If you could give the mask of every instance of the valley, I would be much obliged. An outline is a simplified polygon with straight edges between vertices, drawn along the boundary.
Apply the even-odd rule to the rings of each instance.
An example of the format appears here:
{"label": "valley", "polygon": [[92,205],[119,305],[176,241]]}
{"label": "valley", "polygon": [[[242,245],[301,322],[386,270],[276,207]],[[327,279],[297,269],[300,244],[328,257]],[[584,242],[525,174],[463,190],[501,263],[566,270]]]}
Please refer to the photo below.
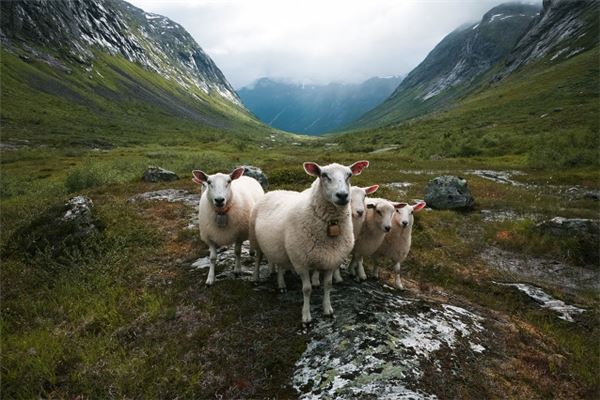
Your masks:
{"label": "valley", "polygon": [[[344,130],[316,137],[269,127],[249,111],[213,61],[179,24],[118,0],[99,0],[92,2],[2,3],[0,97],[0,283],[2,363],[0,391],[4,398],[437,398],[588,399],[600,394],[600,272],[598,200],[600,196],[598,22],[587,2],[547,1],[540,7],[503,5],[486,13],[479,22],[453,32],[429,54],[437,57],[449,42],[452,56],[466,55],[461,82],[448,79],[456,64],[427,60],[390,89],[391,96],[354,123],[339,110],[353,111],[346,103],[330,108],[309,97],[307,103],[330,113]],[[334,284],[331,298],[336,318],[326,318],[321,309],[322,288],[313,289],[311,327],[301,324],[302,286],[295,273],[286,273],[287,293],[281,293],[263,261],[259,283],[250,281],[254,258],[245,244],[242,251],[242,276],[233,275],[233,247],[219,249],[216,282],[211,288],[205,285],[210,260],[207,246],[200,240],[197,204],[201,193],[190,171],[227,172],[243,164],[260,168],[268,179],[268,190],[304,190],[315,180],[303,171],[302,162],[348,164],[365,158],[371,165],[351,181],[354,186],[381,185],[376,196],[409,203],[426,198],[432,179],[451,175],[465,180],[475,202],[470,209],[444,209],[431,205],[415,216],[411,250],[401,269],[404,290],[394,289],[391,264],[373,259],[364,260],[370,279],[358,284],[343,267],[343,282]],[[468,48],[490,49],[477,32],[501,46],[497,33],[513,29],[510,48],[499,49],[492,61],[480,62],[483,53],[469,53]],[[144,181],[149,165],[164,168],[169,180]],[[48,14],[66,28],[55,38]],[[549,25],[569,27],[561,42]]]}

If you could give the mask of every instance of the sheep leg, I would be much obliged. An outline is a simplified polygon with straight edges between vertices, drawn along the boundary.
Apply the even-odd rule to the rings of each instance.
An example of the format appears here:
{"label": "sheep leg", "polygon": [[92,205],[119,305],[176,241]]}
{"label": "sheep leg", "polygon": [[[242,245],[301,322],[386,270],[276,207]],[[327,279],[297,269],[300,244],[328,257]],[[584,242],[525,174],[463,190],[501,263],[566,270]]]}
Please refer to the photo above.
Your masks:
{"label": "sheep leg", "polygon": [[215,280],[215,269],[217,261],[217,249],[215,244],[211,242],[210,244],[209,242],[210,256],[210,261],[211,263],[208,275],[206,282],[206,285],[209,286],[213,285]]}
{"label": "sheep leg", "polygon": [[315,287],[319,287],[320,285],[320,281],[319,270],[315,269],[312,274],[311,281],[312,286]]}
{"label": "sheep leg", "polygon": [[353,276],[356,276],[356,257],[357,256],[353,255],[349,265],[348,268],[349,273]]}
{"label": "sheep leg", "polygon": [[235,257],[234,276],[238,276],[242,274],[241,265],[241,252],[242,242],[237,242],[236,241],[234,251]]}
{"label": "sheep leg", "polygon": [[310,309],[310,300],[312,288],[310,277],[309,269],[303,269],[299,274],[302,281],[303,300],[302,317],[302,324],[309,324],[312,320]]}
{"label": "sheep leg", "polygon": [[256,250],[255,257],[255,266],[253,274],[253,278],[252,278],[254,282],[259,282],[260,278],[260,264],[262,260],[262,255],[263,257],[261,250],[257,248]]}
{"label": "sheep leg", "polygon": [[373,275],[377,280],[379,277],[379,266],[377,265],[376,264],[373,268]]}
{"label": "sheep leg", "polygon": [[328,269],[324,274],[324,288],[323,307],[323,311],[324,315],[329,317],[333,317],[333,311],[330,300],[330,293],[332,285],[332,281],[333,271]]}
{"label": "sheep leg", "polygon": [[270,263],[269,263],[269,276],[275,273],[276,271],[277,273],[276,266],[277,265]]}
{"label": "sheep leg", "polygon": [[358,266],[358,279],[356,280],[363,281],[367,280],[367,278],[366,274],[364,270],[363,263],[363,258],[359,256],[357,264]]}
{"label": "sheep leg", "polygon": [[339,267],[334,271],[333,276],[333,278],[336,283],[339,283],[343,281],[343,279],[340,272],[340,267]]}
{"label": "sheep leg", "polygon": [[285,272],[284,268],[279,267],[278,269],[277,276],[277,282],[280,293],[285,293],[286,291],[286,285],[284,277]]}
{"label": "sheep leg", "polygon": [[401,266],[400,262],[397,262],[393,267],[395,275],[395,280],[394,284],[397,289],[402,290],[404,289],[403,285],[401,281],[400,274],[400,270]]}

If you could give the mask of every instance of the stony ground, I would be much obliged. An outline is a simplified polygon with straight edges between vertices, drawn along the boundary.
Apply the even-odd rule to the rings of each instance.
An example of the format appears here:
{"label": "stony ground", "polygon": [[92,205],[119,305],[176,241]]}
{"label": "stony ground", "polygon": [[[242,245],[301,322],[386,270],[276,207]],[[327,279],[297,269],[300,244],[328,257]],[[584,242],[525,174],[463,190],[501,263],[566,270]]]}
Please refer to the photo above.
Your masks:
{"label": "stony ground", "polygon": [[[420,399],[491,396],[536,397],[545,392],[567,398],[576,392],[577,383],[563,376],[558,385],[554,380],[566,362],[554,342],[523,321],[508,314],[477,305],[460,295],[454,294],[439,286],[424,285],[409,279],[408,290],[398,291],[388,285],[389,273],[360,284],[344,273],[344,282],[335,285],[332,297],[335,319],[324,318],[320,311],[321,289],[313,289],[312,306],[315,323],[306,330],[298,324],[295,334],[305,337],[306,346],[294,363],[287,383],[300,398]],[[597,270],[569,265],[539,257],[529,257],[488,245],[479,255],[486,267],[502,272],[503,281],[490,281],[503,296],[524,294],[532,306],[547,311],[574,326],[588,310],[563,302],[530,282],[536,282],[573,291],[585,287],[598,289],[599,275]],[[266,265],[261,266],[261,283],[250,283],[252,263],[248,248],[243,246],[243,276],[235,277],[232,272],[234,259],[232,249],[221,249],[218,258],[219,267],[216,286],[210,291],[219,291],[226,280],[243,280],[257,292],[263,292],[289,305],[294,305],[300,316],[301,294],[299,280],[291,271],[285,275],[290,291],[280,295]],[[158,191],[142,193],[131,198],[130,202],[165,202],[178,204],[187,209],[187,230],[197,230],[194,207],[198,200],[197,194],[183,190],[166,189]],[[483,223],[518,219],[519,215],[511,210],[480,210]],[[210,262],[205,252],[200,258],[185,261],[177,260],[182,267],[199,271],[202,280]],[[526,185],[510,181],[511,174],[488,171],[468,171],[500,184]],[[389,183],[388,188],[402,192],[412,185],[408,182]],[[532,374],[539,381],[533,386],[527,381]],[[412,171],[413,175],[430,173],[426,171]]]}

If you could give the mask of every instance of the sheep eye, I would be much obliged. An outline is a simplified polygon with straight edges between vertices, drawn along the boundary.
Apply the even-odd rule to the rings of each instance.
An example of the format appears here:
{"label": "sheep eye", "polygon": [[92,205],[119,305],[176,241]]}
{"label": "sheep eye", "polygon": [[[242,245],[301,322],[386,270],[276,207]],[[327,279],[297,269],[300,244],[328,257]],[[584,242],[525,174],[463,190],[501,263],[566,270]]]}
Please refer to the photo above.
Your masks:
{"label": "sheep eye", "polygon": [[382,215],[382,212],[379,210],[377,210],[377,213],[380,215]]}
{"label": "sheep eye", "polygon": [[322,173],[321,176],[322,177],[328,180],[330,180],[330,178],[328,174],[324,173]]}
{"label": "sheep eye", "polygon": [[212,184],[211,180],[207,180],[206,182],[209,186],[210,185]]}

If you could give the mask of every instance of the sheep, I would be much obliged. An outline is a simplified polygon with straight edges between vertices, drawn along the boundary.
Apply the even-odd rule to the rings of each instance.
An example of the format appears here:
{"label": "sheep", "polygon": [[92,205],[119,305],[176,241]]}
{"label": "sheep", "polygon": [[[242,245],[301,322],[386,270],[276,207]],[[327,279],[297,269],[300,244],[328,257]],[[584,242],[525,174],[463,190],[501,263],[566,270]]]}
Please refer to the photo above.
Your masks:
{"label": "sheep", "polygon": [[249,238],[249,223],[252,210],[256,202],[265,194],[259,182],[253,178],[242,176],[245,168],[241,167],[234,170],[229,174],[218,173],[210,176],[199,170],[192,171],[194,182],[201,184],[203,189],[199,205],[199,223],[201,240],[209,246],[211,264],[206,283],[209,286],[213,285],[215,280],[215,269],[217,258],[217,248],[235,243],[235,261],[234,274],[239,275],[241,271],[241,246],[243,241]]}
{"label": "sheep", "polygon": [[373,198],[366,201],[366,208],[365,219],[363,223],[361,231],[355,241],[355,245],[352,253],[353,257],[350,263],[349,270],[359,281],[367,279],[363,265],[363,258],[374,254],[379,248],[383,242],[387,233],[392,229],[392,220],[396,209],[402,208],[404,203],[391,203],[389,200]]}
{"label": "sheep", "polygon": [[[365,202],[366,196],[378,191],[379,185],[371,185],[373,186],[363,188],[356,186],[352,186],[350,192],[350,201],[352,216],[353,234],[354,232],[355,241],[361,230],[365,217],[364,213],[365,209]],[[316,287],[320,286],[319,271],[315,270],[312,276],[312,285]],[[340,268],[337,268],[334,273],[333,278],[336,283],[342,282],[342,278],[340,272]]]}
{"label": "sheep", "polygon": [[250,239],[256,250],[255,277],[257,279],[260,260],[264,253],[270,263],[277,265],[282,279],[284,269],[293,268],[302,280],[303,299],[302,318],[303,325],[312,321],[310,310],[310,297],[312,288],[310,278],[311,268],[325,271],[324,284],[323,311],[325,316],[333,316],[330,298],[333,271],[343,262],[350,253],[354,244],[354,239],[349,201],[350,180],[353,175],[359,175],[368,165],[368,161],[359,161],[348,167],[335,163],[323,167],[313,162],[305,162],[303,166],[307,173],[316,178],[311,187],[300,193],[289,191],[275,191],[267,193],[256,205],[252,215]]}
{"label": "sheep", "polygon": [[400,277],[400,268],[401,264],[406,258],[411,246],[412,229],[414,220],[414,213],[418,212],[423,209],[426,205],[425,201],[420,201],[411,206],[406,203],[400,203],[401,206],[396,209],[397,212],[394,215],[391,231],[386,236],[383,242],[374,255],[391,258],[395,263],[393,267],[395,275],[394,284],[396,288],[402,290],[403,288]]}

